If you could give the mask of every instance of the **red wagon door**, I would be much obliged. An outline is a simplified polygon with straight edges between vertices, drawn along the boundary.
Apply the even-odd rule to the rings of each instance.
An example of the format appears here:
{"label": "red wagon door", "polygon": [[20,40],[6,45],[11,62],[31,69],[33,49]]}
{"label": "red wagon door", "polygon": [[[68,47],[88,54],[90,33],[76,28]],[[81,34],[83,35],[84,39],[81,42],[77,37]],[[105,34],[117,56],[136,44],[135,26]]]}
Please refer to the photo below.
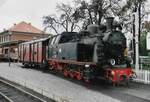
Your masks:
{"label": "red wagon door", "polygon": [[35,62],[34,61],[34,44],[32,42],[31,47],[31,51],[30,54],[31,52],[30,60],[31,58],[31,63]]}
{"label": "red wagon door", "polygon": [[22,58],[23,60],[22,51],[23,51],[22,46],[24,45],[20,44],[18,48],[19,60],[20,61],[22,62],[23,61]]}
{"label": "red wagon door", "polygon": [[31,62],[35,64],[40,64],[41,63],[43,58],[43,53],[42,55],[43,51],[42,45],[43,47],[42,42],[34,42],[36,43],[32,43],[31,46]]}
{"label": "red wagon door", "polygon": [[34,43],[34,62],[37,63],[38,61],[38,43]]}
{"label": "red wagon door", "polygon": [[[42,42],[38,42],[38,47],[37,45],[38,49],[38,52],[37,50],[38,54],[38,59],[37,57],[38,60],[39,65],[42,61],[43,57],[42,53],[43,55],[43,49],[44,51],[43,47],[43,43]],[[46,53],[46,52],[45,51],[45,53]]]}
{"label": "red wagon door", "polygon": [[24,54],[24,61],[26,62],[30,62],[30,44],[26,44],[24,47],[24,52],[23,50]]}

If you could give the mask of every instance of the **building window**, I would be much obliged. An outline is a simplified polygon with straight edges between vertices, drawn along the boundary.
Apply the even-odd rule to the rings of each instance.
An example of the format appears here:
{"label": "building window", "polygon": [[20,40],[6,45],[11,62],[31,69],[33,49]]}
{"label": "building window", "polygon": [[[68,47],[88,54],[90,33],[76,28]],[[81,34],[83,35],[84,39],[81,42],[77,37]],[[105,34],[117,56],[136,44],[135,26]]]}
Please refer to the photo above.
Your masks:
{"label": "building window", "polygon": [[6,43],[6,37],[8,36],[4,36],[4,40]]}
{"label": "building window", "polygon": [[5,42],[4,37],[3,35],[3,42]]}
{"label": "building window", "polygon": [[15,49],[13,47],[12,49],[11,47],[10,52],[15,53]]}
{"label": "building window", "polygon": [[2,37],[2,43],[3,41],[3,35]]}
{"label": "building window", "polygon": [[5,41],[8,42],[8,36],[5,36]]}
{"label": "building window", "polygon": [[4,37],[4,43],[5,41],[5,35]]}
{"label": "building window", "polygon": [[10,41],[11,37],[11,35],[8,35],[8,41]]}
{"label": "building window", "polygon": [[2,42],[2,35],[0,38],[0,42]]}
{"label": "building window", "polygon": [[8,49],[5,49],[5,52],[3,53],[8,54]]}
{"label": "building window", "polygon": [[4,35],[3,37],[3,43],[4,41]]}

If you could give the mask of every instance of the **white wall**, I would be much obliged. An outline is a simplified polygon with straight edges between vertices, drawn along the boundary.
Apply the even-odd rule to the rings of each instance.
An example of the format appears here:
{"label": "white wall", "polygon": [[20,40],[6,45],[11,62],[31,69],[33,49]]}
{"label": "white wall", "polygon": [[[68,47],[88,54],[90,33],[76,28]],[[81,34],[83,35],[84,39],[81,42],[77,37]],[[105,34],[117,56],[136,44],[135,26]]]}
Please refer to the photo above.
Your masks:
{"label": "white wall", "polygon": [[147,49],[150,50],[150,31],[147,35]]}

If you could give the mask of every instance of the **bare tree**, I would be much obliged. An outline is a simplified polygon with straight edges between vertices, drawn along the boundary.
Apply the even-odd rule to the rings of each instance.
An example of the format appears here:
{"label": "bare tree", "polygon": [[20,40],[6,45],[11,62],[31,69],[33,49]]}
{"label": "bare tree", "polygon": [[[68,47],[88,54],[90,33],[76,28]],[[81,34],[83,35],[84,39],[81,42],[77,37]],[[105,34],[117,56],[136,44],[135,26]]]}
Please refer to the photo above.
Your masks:
{"label": "bare tree", "polygon": [[[141,34],[146,34],[144,33],[140,33],[143,32],[142,26],[141,26],[144,22],[144,17],[149,13],[146,13],[145,6],[145,4],[147,0],[127,0],[126,2],[126,6],[125,4],[123,8],[122,6],[122,10],[121,8],[119,15],[120,13],[120,18],[122,18],[122,20],[127,31],[128,31],[132,32],[133,36],[132,49],[134,53],[133,52],[134,56],[133,54],[134,64],[135,62],[135,51],[136,53],[135,46],[135,38],[134,40],[135,36],[135,23],[134,25],[135,20],[135,16],[133,16],[133,18],[132,16],[133,13],[138,11],[139,23],[139,29],[138,31],[139,35],[139,39],[138,39],[140,43],[140,54],[143,50],[141,49],[143,45],[141,41],[142,39],[143,41],[143,38]],[[130,20],[131,18],[131,16],[132,17],[133,19],[134,20]]]}
{"label": "bare tree", "polygon": [[124,24],[127,30],[127,31],[131,31],[131,29],[128,29],[133,27],[129,27],[132,25],[132,21],[130,20],[132,16],[133,13],[137,11],[139,12],[138,17],[139,15],[139,41],[140,39],[141,34],[140,36],[140,34],[142,30],[142,28],[141,24],[145,22],[144,19],[147,14],[148,16],[148,13],[145,9],[145,4],[147,0],[127,0],[125,5],[123,6],[118,15],[119,15],[120,18]]}
{"label": "bare tree", "polygon": [[44,15],[43,20],[44,18],[43,23],[45,27],[45,29],[49,28],[54,30],[56,34],[59,34],[58,30],[59,26],[60,25],[58,20],[55,16],[49,15],[50,16],[45,16]]}
{"label": "bare tree", "polygon": [[47,16],[44,17],[44,23],[45,27],[49,27],[55,31],[56,33],[56,29],[58,31],[56,28],[56,27],[63,28],[64,31],[74,31],[76,29],[80,29],[80,26],[82,26],[82,29],[86,29],[86,27],[90,24],[96,24],[100,25],[103,19],[109,16],[117,16],[120,9],[121,9],[120,2],[123,0],[90,0],[90,2],[88,2],[85,0],[73,0],[75,1],[74,5],[75,5],[74,7],[67,4],[62,3],[56,7],[60,13],[60,15],[57,19],[57,17]]}
{"label": "bare tree", "polygon": [[78,4],[79,5],[77,11],[75,12],[78,12],[78,16],[76,17],[80,17],[82,18],[84,22],[83,23],[83,28],[87,28],[85,27],[88,26],[90,24],[96,24],[100,25],[104,17],[105,18],[111,16],[117,16],[118,13],[121,8],[120,3],[123,1],[121,0],[117,1],[119,0],[92,0],[89,2],[84,1],[86,0],[76,0],[76,4],[77,2]]}
{"label": "bare tree", "polygon": [[50,28],[54,30],[56,34],[59,34],[59,29],[60,29],[67,32],[72,32],[77,29],[80,29],[79,23],[78,25],[79,20],[74,17],[76,12],[75,10],[76,9],[67,4],[61,3],[63,4],[57,5],[57,7],[56,7],[59,13],[60,13],[59,17],[50,15],[46,16],[43,17],[43,23],[46,28]]}
{"label": "bare tree", "polygon": [[[57,30],[60,29],[64,31],[73,31],[76,29],[80,29],[80,26],[82,26],[82,29],[86,29],[89,24],[96,24],[100,25],[104,20],[104,18],[111,16],[118,17],[124,25],[124,28],[126,28],[126,31],[131,31],[132,26],[131,23],[132,23],[131,18],[131,14],[135,8],[136,5],[141,3],[141,7],[146,0],[127,0],[126,4],[120,4],[125,0],[90,0],[90,2],[88,2],[85,0],[73,0],[75,1],[74,6],[62,3],[63,4],[57,5],[56,9],[57,8],[60,14],[59,17],[49,15],[44,17],[44,22],[45,27],[49,27],[55,31],[56,33],[60,32]],[[141,17],[143,17],[142,15]]]}

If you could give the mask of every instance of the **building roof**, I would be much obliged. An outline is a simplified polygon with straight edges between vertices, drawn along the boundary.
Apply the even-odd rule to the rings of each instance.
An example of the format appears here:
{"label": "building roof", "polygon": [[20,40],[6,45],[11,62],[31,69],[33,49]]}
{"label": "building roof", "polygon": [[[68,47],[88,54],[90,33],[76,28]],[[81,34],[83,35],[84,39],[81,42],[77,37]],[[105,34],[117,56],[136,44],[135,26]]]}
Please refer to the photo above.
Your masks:
{"label": "building roof", "polygon": [[19,40],[17,41],[5,42],[0,44],[0,47],[7,47],[8,46],[9,47],[11,45],[15,45],[26,42],[22,40]]}
{"label": "building roof", "polygon": [[33,33],[39,33],[40,34],[44,32],[42,31],[41,30],[37,28],[32,25],[30,24],[32,23],[27,23],[23,21],[24,22],[17,23],[19,24],[14,24],[14,26],[13,26],[9,29],[10,31],[19,32]]}

